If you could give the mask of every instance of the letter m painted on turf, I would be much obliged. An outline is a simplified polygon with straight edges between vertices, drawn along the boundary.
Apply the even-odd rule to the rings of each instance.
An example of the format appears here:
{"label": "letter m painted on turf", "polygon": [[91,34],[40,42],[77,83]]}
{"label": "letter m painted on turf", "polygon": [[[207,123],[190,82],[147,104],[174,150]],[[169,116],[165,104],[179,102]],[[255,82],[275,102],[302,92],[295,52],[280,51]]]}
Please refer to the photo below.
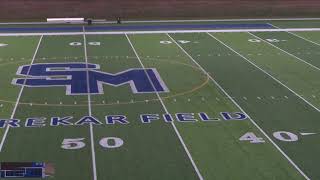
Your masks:
{"label": "letter m painted on turf", "polygon": [[98,71],[100,66],[96,64],[76,63],[51,63],[47,64],[39,64],[27,65],[19,67],[17,74],[18,75],[24,76],[24,78],[18,78],[13,80],[13,84],[31,87],[57,87],[61,86],[66,87],[66,95],[85,95],[89,93],[92,94],[103,94],[103,84],[104,84],[116,87],[128,84],[130,87],[133,93],[145,93],[168,92],[168,88],[162,80],[156,69],[152,68],[145,69],[139,68],[135,68],[116,73],[115,74]]}

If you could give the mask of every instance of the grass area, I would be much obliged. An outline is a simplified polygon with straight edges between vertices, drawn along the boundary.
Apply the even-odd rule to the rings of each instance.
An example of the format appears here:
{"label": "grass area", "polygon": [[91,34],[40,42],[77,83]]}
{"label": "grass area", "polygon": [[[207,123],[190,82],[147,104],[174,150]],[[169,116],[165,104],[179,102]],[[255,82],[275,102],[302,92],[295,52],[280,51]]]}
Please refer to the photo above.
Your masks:
{"label": "grass area", "polygon": [[[5,122],[0,130],[0,162],[44,162],[53,164],[55,172],[50,179],[62,180],[89,179],[251,179],[319,179],[318,163],[320,159],[317,155],[320,149],[318,144],[320,96],[319,69],[319,32],[301,32],[294,34],[286,32],[267,32],[251,33],[198,33],[115,35],[26,36],[10,37],[0,37],[0,44],[6,44],[0,47],[0,123],[9,118],[20,119],[20,127],[9,127]],[[45,64],[60,64],[60,69],[45,68],[46,73],[61,73],[43,82],[60,82],[52,86],[40,87],[20,86],[12,83],[13,78],[22,78],[17,72],[20,66],[32,64]],[[145,90],[150,82],[155,79],[167,87],[167,92],[155,92],[156,84],[151,82],[152,92],[137,93],[138,83]],[[75,86],[89,90],[98,83],[99,93],[70,94]],[[86,68],[75,69],[71,67],[62,69],[61,64],[82,64],[86,64]],[[34,78],[42,70],[34,71],[28,68],[28,78]],[[52,122],[56,118],[65,118],[65,122],[55,127]],[[144,73],[127,75],[123,74],[133,69]],[[68,83],[77,78],[77,84],[68,87],[61,82]],[[225,120],[221,113],[231,113],[231,120]],[[151,68],[158,73],[158,77],[149,74]],[[90,69],[88,63],[99,65],[94,69]],[[151,123],[143,123],[143,117],[148,117]],[[246,117],[241,120],[237,119],[237,113]],[[275,25],[283,27],[289,25],[271,22]],[[115,80],[123,83],[114,84]]]}

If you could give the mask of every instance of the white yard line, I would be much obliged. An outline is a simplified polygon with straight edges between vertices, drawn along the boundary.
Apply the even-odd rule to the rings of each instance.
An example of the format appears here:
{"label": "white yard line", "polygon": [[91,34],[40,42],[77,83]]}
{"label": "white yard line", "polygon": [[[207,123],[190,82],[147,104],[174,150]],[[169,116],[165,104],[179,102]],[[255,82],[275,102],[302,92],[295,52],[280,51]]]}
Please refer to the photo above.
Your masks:
{"label": "white yard line", "polygon": [[[245,113],[250,120],[253,125],[270,141],[273,145],[289,162],[305,179],[310,180],[306,175],[291,159],[278,145],[274,142],[260,126],[249,116],[235,100],[228,94],[218,82],[214,80],[210,74],[191,56],[183,47],[179,44],[168,34],[167,34],[172,41],[191,59],[214,83],[235,105],[243,112]],[[230,49],[234,52],[236,52],[219,40],[218,41]],[[207,33],[214,38],[211,34]]]}
{"label": "white yard line", "polygon": [[[20,89],[20,91],[17,98],[14,108],[11,114],[10,119],[13,119],[15,115],[15,113],[19,104],[21,96],[23,92],[25,86],[23,85]],[[3,147],[8,133],[10,129],[10,128],[8,125],[6,128],[0,144],[0,152],[2,152]],[[39,38],[38,44],[34,53],[33,56],[32,60],[30,64],[31,65],[33,64],[39,48],[43,37],[43,35]],[[27,73],[28,75],[30,71],[30,68]],[[25,80],[24,83],[25,85]]]}
{"label": "white yard line", "polygon": [[192,29],[180,30],[162,30],[156,31],[158,30],[152,31],[109,31],[87,32],[61,32],[33,33],[0,33],[0,37],[3,36],[39,36],[44,35],[48,36],[79,35],[84,35],[82,34],[91,35],[107,35],[128,34],[155,34],[176,33],[197,33],[218,32],[230,33],[247,32],[289,32],[287,31],[296,32],[303,32],[320,31],[320,28],[285,28],[283,29],[217,29],[212,29],[214,30],[206,29],[202,29],[196,30]]}
{"label": "white yard line", "polygon": [[[182,145],[193,167],[196,172],[199,179],[199,180],[203,180],[203,178],[196,164],[193,159],[191,154],[188,149],[183,139],[175,125],[174,122],[171,122],[171,124]],[[161,97],[158,92],[157,92],[155,87],[151,79],[146,71],[145,70],[146,76],[147,74],[148,79],[156,93],[157,96],[163,108],[168,115],[169,113],[169,112],[166,107]],[[142,62],[132,43],[127,34],[125,34],[125,35],[128,40],[128,41],[136,56],[139,61],[139,62],[143,69],[145,69],[145,67]]]}
{"label": "white yard line", "polygon": [[253,34],[249,32],[248,32],[249,34],[262,41],[279,50],[292,57],[310,66],[315,69],[320,70],[320,68],[308,62],[307,62],[304,60],[286,51],[271,43]]}
{"label": "white yard line", "polygon": [[[85,60],[87,68],[87,81],[88,103],[88,115],[91,116],[92,116],[91,99],[89,83],[89,79],[88,64],[87,48],[87,44],[85,32],[85,28],[83,26],[83,30],[84,48]],[[93,173],[93,179],[96,180],[97,180],[96,160],[96,158],[94,144],[94,140],[93,125],[90,123],[89,127],[90,131],[91,150],[92,161]]]}

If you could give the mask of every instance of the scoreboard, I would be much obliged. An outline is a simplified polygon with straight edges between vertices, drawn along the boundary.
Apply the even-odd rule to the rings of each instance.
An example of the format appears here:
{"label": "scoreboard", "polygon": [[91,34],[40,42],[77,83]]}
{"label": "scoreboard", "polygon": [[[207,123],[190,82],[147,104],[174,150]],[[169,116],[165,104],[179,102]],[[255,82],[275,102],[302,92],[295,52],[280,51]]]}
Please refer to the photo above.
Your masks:
{"label": "scoreboard", "polygon": [[0,163],[0,178],[45,178],[45,163],[39,162],[4,162]]}

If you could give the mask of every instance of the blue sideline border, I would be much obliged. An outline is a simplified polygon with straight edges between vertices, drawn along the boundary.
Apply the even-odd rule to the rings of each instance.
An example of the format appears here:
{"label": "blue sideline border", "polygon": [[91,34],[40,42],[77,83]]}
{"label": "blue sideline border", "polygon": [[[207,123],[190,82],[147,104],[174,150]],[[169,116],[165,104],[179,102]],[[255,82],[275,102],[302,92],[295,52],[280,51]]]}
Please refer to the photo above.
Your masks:
{"label": "blue sideline border", "polygon": [[[165,30],[172,30],[193,29],[195,30],[200,29],[271,29],[275,28],[271,25],[266,23],[258,23],[256,24],[190,24],[168,25],[115,25],[93,26],[84,26],[85,31],[136,31]],[[25,32],[44,32],[42,33],[51,32],[78,32],[83,31],[83,26],[61,26],[59,27],[0,27],[0,32],[4,33]]]}

